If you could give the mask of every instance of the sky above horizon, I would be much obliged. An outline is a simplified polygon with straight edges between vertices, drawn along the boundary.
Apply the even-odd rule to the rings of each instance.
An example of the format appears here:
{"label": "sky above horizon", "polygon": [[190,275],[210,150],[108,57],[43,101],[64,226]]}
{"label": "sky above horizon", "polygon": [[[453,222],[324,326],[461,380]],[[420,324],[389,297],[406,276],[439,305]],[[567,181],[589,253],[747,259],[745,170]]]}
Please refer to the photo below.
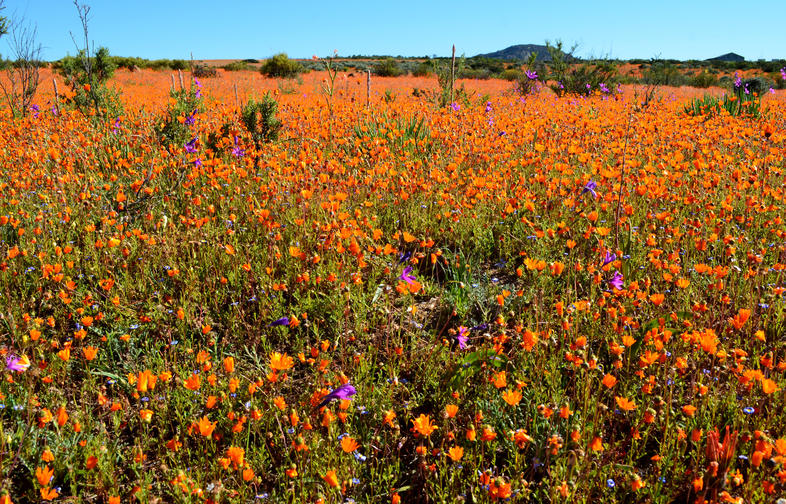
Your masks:
{"label": "sky above horizon", "polygon": [[[733,51],[749,60],[786,58],[786,0],[765,0],[757,3],[757,9],[740,9],[740,2],[693,0],[649,2],[608,0],[600,3],[585,1],[562,1],[555,7],[546,2],[506,1],[480,3],[457,1],[386,2],[378,4],[353,0],[338,2],[302,0],[295,9],[283,1],[226,1],[221,8],[214,0],[136,0],[132,1],[96,0],[84,2],[90,6],[89,38],[96,47],[107,46],[113,55],[177,59],[222,59],[265,58],[282,51],[294,58],[325,56],[337,50],[339,55],[448,56],[453,43],[458,54],[469,56],[496,51],[517,44],[539,44],[560,39],[569,47],[578,43],[577,56],[621,58],[707,59]],[[73,0],[6,0],[3,14],[12,20],[22,18],[36,26],[44,60],[51,61],[77,52],[70,33],[79,39],[81,28]],[[8,36],[0,38],[0,55],[9,56]]]}

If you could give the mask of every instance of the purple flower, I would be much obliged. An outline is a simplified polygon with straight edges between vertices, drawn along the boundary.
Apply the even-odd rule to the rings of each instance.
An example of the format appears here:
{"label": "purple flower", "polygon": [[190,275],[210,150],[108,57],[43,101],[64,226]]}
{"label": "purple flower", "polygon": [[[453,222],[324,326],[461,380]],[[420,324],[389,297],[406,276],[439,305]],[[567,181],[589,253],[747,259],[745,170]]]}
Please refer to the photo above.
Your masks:
{"label": "purple flower", "polygon": [[451,105],[451,108],[455,111],[459,111],[460,109],[460,107],[458,103],[457,102],[453,102]]}
{"label": "purple flower", "polygon": [[194,82],[197,88],[195,95],[196,98],[201,98],[201,90],[202,86],[200,82],[195,78],[194,77]]}
{"label": "purple flower", "polygon": [[187,143],[184,147],[185,147],[185,151],[189,153],[193,153],[197,152],[195,145],[198,138],[199,137],[195,137]]}
{"label": "purple flower", "polygon": [[468,335],[469,329],[463,326],[460,326],[458,331],[457,340],[460,349],[465,349],[467,345]]}
{"label": "purple flower", "polygon": [[238,142],[238,137],[234,135],[234,146],[231,152],[234,156],[239,158],[244,156],[245,151],[239,147]]}
{"label": "purple flower", "polygon": [[318,409],[326,405],[330,402],[334,400],[351,400],[352,396],[356,395],[356,389],[350,383],[346,383],[336,388],[336,389],[324,396],[322,402],[317,406],[317,410]]}
{"label": "purple flower", "polygon": [[475,331],[484,330],[488,329],[488,324],[486,323],[482,323],[478,325],[471,328],[470,329],[470,330]]}
{"label": "purple flower", "polygon": [[608,88],[605,84],[606,83],[601,83],[599,86],[600,90],[604,93],[607,94],[610,92]]}
{"label": "purple flower", "polygon": [[290,321],[288,317],[282,317],[278,319],[269,324],[269,327],[280,326],[288,326]]}
{"label": "purple flower", "polygon": [[200,168],[203,166],[201,159],[202,158],[196,158],[193,162],[194,166]]}
{"label": "purple flower", "polygon": [[596,187],[597,189],[597,184],[595,181],[591,180],[584,186],[580,195],[582,195],[588,192],[592,194],[593,198],[597,198]]}
{"label": "purple flower", "polygon": [[586,88],[588,91],[591,90],[591,85],[588,83],[586,83]]}
{"label": "purple flower", "polygon": [[538,78],[538,76],[536,72],[535,71],[525,70],[525,74],[528,79],[531,80],[537,80]]}
{"label": "purple flower", "polygon": [[38,118],[40,109],[38,105],[34,104],[30,106],[30,110],[33,112],[33,116],[34,118]]}
{"label": "purple flower", "polygon": [[197,111],[195,108],[189,116],[187,116],[184,122],[186,125],[191,126],[195,124],[195,115]]}
{"label": "purple flower", "polygon": [[623,275],[619,271],[615,271],[612,277],[607,283],[615,290],[622,290],[624,286]]}
{"label": "purple flower", "polygon": [[18,357],[13,354],[9,354],[6,359],[6,369],[10,371],[14,371],[20,373],[26,371],[30,365],[30,361],[26,356]]}
{"label": "purple flower", "polygon": [[602,266],[603,267],[610,263],[614,262],[617,258],[616,254],[610,254],[608,250],[605,253],[605,257]]}
{"label": "purple flower", "polygon": [[786,81],[786,67],[782,68],[781,67],[780,71],[782,79]]}
{"label": "purple flower", "polygon": [[112,127],[112,132],[114,133],[120,126],[120,119],[118,116],[115,121]]}
{"label": "purple flower", "polygon": [[740,76],[739,78],[738,72],[735,72],[735,76],[734,85],[735,89],[738,88],[740,88],[742,85],[742,80]]}
{"label": "purple flower", "polygon": [[490,113],[492,110],[491,102],[489,100],[486,104],[485,112],[488,113]]}
{"label": "purple flower", "polygon": [[412,270],[412,266],[408,266],[406,267],[405,267],[402,273],[398,278],[402,280],[408,284],[412,284],[412,282],[417,278],[413,275],[411,275]]}
{"label": "purple flower", "polygon": [[412,254],[411,250],[406,252],[402,254],[400,254],[399,259],[397,264],[401,264],[407,261],[411,258]]}

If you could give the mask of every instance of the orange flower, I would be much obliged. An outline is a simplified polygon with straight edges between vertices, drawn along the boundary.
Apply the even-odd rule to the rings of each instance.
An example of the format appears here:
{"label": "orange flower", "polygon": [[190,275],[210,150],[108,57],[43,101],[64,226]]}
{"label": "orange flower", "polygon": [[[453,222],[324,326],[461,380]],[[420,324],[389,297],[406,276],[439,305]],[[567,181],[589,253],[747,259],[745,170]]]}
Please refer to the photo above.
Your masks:
{"label": "orange flower", "polygon": [[615,386],[617,382],[617,380],[614,376],[610,374],[605,374],[602,380],[602,384],[609,389]]}
{"label": "orange flower", "polygon": [[601,451],[603,450],[603,446],[601,437],[595,436],[597,437],[594,437],[590,444],[590,449],[593,451]]}
{"label": "orange flower", "polygon": [[40,494],[42,498],[42,499],[47,501],[52,500],[58,497],[59,493],[55,489],[51,489],[48,487],[44,487],[40,489]]}
{"label": "orange flower", "polygon": [[329,487],[337,488],[339,485],[336,473],[333,469],[329,471],[327,471],[326,475],[322,476],[322,478]]}
{"label": "orange flower", "polygon": [[227,450],[227,456],[232,462],[235,469],[239,468],[244,466],[244,460],[245,450],[242,448],[233,446],[229,446]]}
{"label": "orange flower", "polygon": [[53,470],[47,466],[42,467],[38,466],[36,469],[35,473],[38,483],[42,486],[47,486],[53,477]]}
{"label": "orange flower", "polygon": [[346,453],[350,453],[356,451],[359,446],[355,439],[349,436],[344,436],[341,440],[341,444],[342,450]]}
{"label": "orange flower", "polygon": [[227,356],[223,361],[223,366],[226,373],[230,373],[234,372],[235,366],[235,361],[233,357],[231,356]]}
{"label": "orange flower", "polygon": [[454,404],[450,404],[445,407],[445,412],[447,417],[450,418],[454,418],[458,411],[458,406]]}
{"label": "orange flower", "polygon": [[437,426],[432,424],[429,416],[422,414],[416,419],[412,420],[416,432],[425,437],[428,437],[433,431],[437,429]]}
{"label": "orange flower", "polygon": [[285,371],[293,367],[295,361],[285,353],[273,352],[270,356],[270,366],[273,370],[278,371]]}
{"label": "orange flower", "polygon": [[199,390],[201,383],[201,377],[197,374],[191,374],[184,384],[185,387],[190,390],[195,391]]}
{"label": "orange flower", "polygon": [[90,361],[94,360],[97,355],[99,349],[92,346],[88,346],[83,348],[83,354],[86,360]]}
{"label": "orange flower", "polygon": [[460,461],[463,456],[464,452],[463,448],[462,447],[454,446],[455,447],[451,447],[448,451],[448,455],[454,463]]}
{"label": "orange flower", "polygon": [[207,437],[211,436],[216,426],[216,422],[210,422],[207,416],[203,416],[197,424],[199,431],[202,436]]}
{"label": "orange flower", "polygon": [[626,411],[631,411],[637,408],[637,405],[632,401],[622,397],[616,396],[615,399],[616,403],[621,410]]}
{"label": "orange flower", "polygon": [[507,390],[502,393],[502,397],[506,403],[510,405],[510,406],[514,406],[518,405],[521,400],[522,396],[521,392],[517,390]]}

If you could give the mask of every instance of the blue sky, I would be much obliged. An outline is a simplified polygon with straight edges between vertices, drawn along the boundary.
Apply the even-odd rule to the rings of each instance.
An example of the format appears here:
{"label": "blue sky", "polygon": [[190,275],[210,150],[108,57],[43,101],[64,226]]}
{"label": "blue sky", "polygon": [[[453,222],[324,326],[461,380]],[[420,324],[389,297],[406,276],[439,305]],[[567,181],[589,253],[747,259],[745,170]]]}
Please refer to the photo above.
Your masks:
{"label": "blue sky", "polygon": [[[757,1],[755,9],[742,9],[743,1],[661,0],[656,2],[626,1],[500,1],[470,2],[437,0],[372,2],[351,0],[287,2],[283,0],[236,1],[178,0],[94,0],[85,2],[91,7],[90,37],[96,46],[107,46],[113,55],[187,59],[193,51],[194,59],[263,58],[282,51],[296,58],[327,55],[338,49],[339,55],[380,54],[412,56],[447,55],[455,42],[458,54],[475,55],[522,43],[542,44],[546,40],[562,39],[568,46],[579,43],[578,56],[608,56],[621,59],[644,58],[704,59],[734,51],[749,60],[786,58],[786,0]],[[81,33],[76,10],[71,0],[5,0],[5,15],[12,18],[23,16],[37,26],[44,59],[53,60],[77,52],[68,32]],[[0,53],[9,54],[7,43],[0,38]]]}

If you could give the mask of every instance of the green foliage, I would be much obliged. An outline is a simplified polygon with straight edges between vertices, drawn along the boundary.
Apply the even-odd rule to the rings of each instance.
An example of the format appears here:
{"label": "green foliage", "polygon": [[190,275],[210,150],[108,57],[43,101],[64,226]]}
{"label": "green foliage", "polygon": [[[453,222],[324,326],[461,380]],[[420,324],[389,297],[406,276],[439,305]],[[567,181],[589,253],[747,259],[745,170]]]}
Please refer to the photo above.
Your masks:
{"label": "green foliage", "polygon": [[563,45],[559,40],[553,45],[547,41],[547,49],[552,60],[546,64],[549,74],[547,78],[553,82],[549,86],[558,96],[573,95],[582,95],[586,96],[601,90],[604,85],[610,92],[614,92],[617,81],[617,69],[613,62],[606,60],[596,60],[584,61],[578,64],[572,64],[573,58],[572,54],[576,47],[575,45],[567,54],[562,50]]}
{"label": "green foliage", "polygon": [[398,63],[392,58],[385,58],[374,66],[373,74],[383,77],[395,77],[403,74],[403,72]]}
{"label": "green foliage", "polygon": [[704,70],[702,72],[695,76],[690,80],[690,85],[694,87],[701,88],[706,88],[718,85],[718,80],[716,76]]}
{"label": "green foliage", "polygon": [[221,67],[227,71],[238,71],[249,70],[250,68],[248,63],[244,61],[234,61],[236,62],[229,63]]}
{"label": "green foliage", "polygon": [[257,101],[252,98],[242,107],[241,114],[241,122],[258,148],[263,143],[272,141],[277,139],[282,126],[281,122],[276,116],[278,108],[278,104],[268,92],[263,97],[261,101]]}
{"label": "green foliage", "polygon": [[725,114],[735,117],[746,117],[755,119],[759,119],[762,114],[761,103],[761,94],[751,91],[745,87],[745,81],[741,81],[741,85],[733,87],[733,93],[729,94],[724,94],[721,98],[707,94],[700,98],[695,98],[689,103],[684,106],[683,110],[687,115],[696,116],[711,116]]}
{"label": "green foliage", "polygon": [[372,116],[360,124],[354,127],[354,135],[359,140],[369,139],[373,142],[381,140],[388,144],[392,151],[400,155],[407,153],[419,153],[424,154],[431,151],[432,147],[430,130],[424,117],[411,116],[407,117],[391,117],[386,114]]}
{"label": "green foliage", "polygon": [[117,66],[106,47],[101,47],[91,55],[85,50],[80,50],[76,56],[67,56],[59,61],[58,70],[72,90],[74,95],[70,102],[77,109],[84,114],[99,117],[113,117],[122,114],[123,108],[117,93],[108,87],[106,83],[113,76]]}
{"label": "green foliage", "polygon": [[[454,103],[462,103],[467,106],[471,101],[471,94],[465,90],[463,83],[457,89],[451,75],[451,60],[445,59],[432,61],[434,70],[440,89],[432,94],[432,100],[440,107],[444,107]],[[466,59],[462,56],[456,59],[455,74],[457,77],[466,68]]]}
{"label": "green foliage", "polygon": [[170,90],[170,101],[165,114],[164,122],[156,127],[156,135],[162,144],[168,146],[181,147],[187,143],[193,136],[192,128],[195,116],[204,110],[201,100],[197,95],[197,89],[193,87],[189,89]]}
{"label": "green foliage", "polygon": [[663,86],[670,86],[674,87],[688,84],[688,80],[686,76],[681,73],[679,69],[672,60],[651,60],[647,68],[643,73],[642,80],[644,84]]}
{"label": "green foliage", "polygon": [[216,68],[207,65],[203,63],[197,63],[193,65],[191,71],[193,76],[199,78],[208,78],[217,77],[218,74]]}
{"label": "green foliage", "polygon": [[418,64],[412,72],[413,76],[420,77],[425,77],[431,75],[433,71],[432,65],[427,61],[423,61]]}
{"label": "green foliage", "polygon": [[293,78],[304,71],[303,66],[297,62],[288,58],[287,53],[279,53],[264,62],[260,69],[261,73],[270,77]]}

